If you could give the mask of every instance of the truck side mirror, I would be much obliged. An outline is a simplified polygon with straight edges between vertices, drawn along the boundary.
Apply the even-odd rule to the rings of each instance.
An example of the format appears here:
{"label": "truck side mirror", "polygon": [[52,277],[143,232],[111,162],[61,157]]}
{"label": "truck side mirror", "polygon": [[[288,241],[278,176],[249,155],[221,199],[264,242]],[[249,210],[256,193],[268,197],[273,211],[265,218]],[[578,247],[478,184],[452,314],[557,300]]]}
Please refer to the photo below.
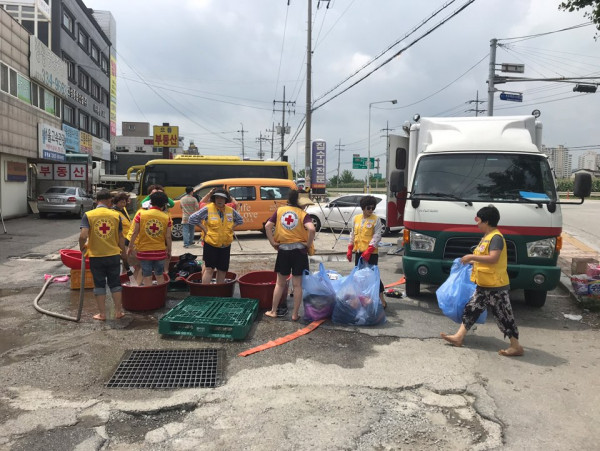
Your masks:
{"label": "truck side mirror", "polygon": [[591,174],[587,173],[579,173],[575,175],[574,188],[574,196],[580,198],[589,197],[591,193],[592,183],[592,179]]}

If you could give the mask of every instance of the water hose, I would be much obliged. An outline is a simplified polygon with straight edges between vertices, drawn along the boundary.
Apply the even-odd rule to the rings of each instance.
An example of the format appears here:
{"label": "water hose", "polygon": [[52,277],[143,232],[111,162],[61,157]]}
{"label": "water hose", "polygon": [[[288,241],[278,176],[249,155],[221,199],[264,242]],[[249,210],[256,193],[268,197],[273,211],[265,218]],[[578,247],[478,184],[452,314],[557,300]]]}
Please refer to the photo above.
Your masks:
{"label": "water hose", "polygon": [[85,267],[86,261],[84,253],[82,251],[81,260],[81,270],[80,277],[81,281],[80,286],[80,291],[78,312],[76,317],[61,314],[44,309],[39,306],[39,301],[43,296],[49,284],[57,277],[66,276],[62,275],[53,276],[46,280],[46,281],[40,292],[34,300],[33,305],[35,309],[41,313],[61,319],[77,322],[81,321],[80,320],[83,306],[85,285]]}

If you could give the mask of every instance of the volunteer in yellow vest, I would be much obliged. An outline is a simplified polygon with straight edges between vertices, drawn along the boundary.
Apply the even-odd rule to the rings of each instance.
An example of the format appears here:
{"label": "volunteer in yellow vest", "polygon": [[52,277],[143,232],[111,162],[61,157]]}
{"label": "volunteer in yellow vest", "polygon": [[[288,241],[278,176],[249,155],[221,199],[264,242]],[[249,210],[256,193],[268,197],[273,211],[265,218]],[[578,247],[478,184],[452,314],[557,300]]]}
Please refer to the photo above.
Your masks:
{"label": "volunteer in yellow vest", "polygon": [[169,197],[163,192],[158,191],[150,195],[151,207],[147,210],[142,210],[136,214],[133,222],[134,228],[127,251],[128,255],[136,254],[142,269],[142,285],[147,286],[152,284],[152,276],[153,272],[158,284],[164,283],[164,273],[165,261],[171,258],[171,231],[172,223],[167,213],[162,210],[167,203]]}
{"label": "volunteer in yellow vest", "polygon": [[204,243],[203,258],[205,265],[202,278],[202,284],[210,284],[214,273],[216,270],[216,283],[224,283],[226,274],[229,268],[231,245],[234,238],[234,229],[243,223],[243,219],[238,212],[226,204],[232,200],[225,189],[216,189],[210,198],[211,202],[189,217],[189,224],[198,225],[204,234]]}
{"label": "volunteer in yellow vest", "polygon": [[[372,265],[378,265],[378,246],[381,240],[384,230],[381,220],[374,213],[378,199],[373,196],[363,196],[360,201],[360,206],[363,213],[355,216],[353,220],[353,225],[350,236],[350,243],[348,246],[347,257],[348,261],[352,261],[352,254],[355,253],[355,267],[362,256],[363,261]],[[388,306],[383,296],[384,288],[383,284],[380,279],[379,290],[379,294],[380,300],[384,309]]]}
{"label": "volunteer in yellow vest", "polygon": [[[129,267],[133,269],[133,276],[135,280],[135,285],[140,285],[142,282],[142,273],[140,261],[137,257],[137,253],[135,250],[131,253],[126,253],[127,261]],[[125,245],[126,249],[128,248],[135,228],[135,223],[132,221],[129,226],[127,233],[125,235]],[[136,249],[139,244],[139,233],[135,243]],[[135,213],[134,218],[144,209],[141,208]]]}
{"label": "volunteer in yellow vest", "polygon": [[283,311],[278,309],[279,303],[282,296],[288,296],[285,292],[287,280],[292,273],[294,305],[291,319],[296,322],[299,318],[299,310],[302,299],[302,272],[309,269],[308,255],[314,251],[313,243],[315,234],[315,228],[309,215],[303,209],[314,203],[307,197],[299,198],[298,190],[291,190],[288,199],[288,205],[278,208],[265,225],[266,235],[271,245],[278,251],[275,268],[277,274],[276,285],[274,290],[271,310],[264,313],[270,317],[284,316],[287,312],[287,305]]}
{"label": "volunteer in yellow vest", "polygon": [[[127,210],[127,207],[129,203],[129,194],[125,192],[120,191],[113,194],[112,203],[112,208],[119,213],[121,219],[122,227],[122,234],[125,240],[125,246],[128,246],[127,236],[131,223],[131,219]],[[125,269],[129,269],[129,265],[126,259],[124,259],[123,264]]]}
{"label": "volunteer in yellow vest", "polygon": [[100,190],[96,195],[97,205],[95,209],[85,213],[80,226],[79,246],[82,253],[89,257],[90,263],[90,270],[92,274],[94,283],[94,293],[99,313],[93,316],[94,319],[102,321],[106,320],[106,311],[105,304],[107,283],[110,289],[115,309],[115,318],[118,319],[124,316],[121,299],[120,266],[120,260],[125,251],[121,220],[118,213],[111,208],[112,196],[108,190]]}
{"label": "volunteer in yellow vest", "polygon": [[509,336],[510,346],[506,349],[500,350],[498,354],[506,356],[520,356],[524,354],[524,350],[518,340],[519,336],[518,329],[515,322],[509,297],[509,278],[507,272],[507,256],[506,243],[503,236],[497,228],[500,217],[498,209],[492,205],[479,209],[475,220],[479,229],[484,235],[473,254],[465,255],[461,260],[462,264],[472,263],[473,267],[471,279],[476,285],[476,289],[473,295],[466,305],[462,317],[462,323],[458,331],[453,335],[441,334],[442,338],[456,346],[462,346],[465,336],[482,312],[489,307],[496,319],[497,324],[505,337]]}

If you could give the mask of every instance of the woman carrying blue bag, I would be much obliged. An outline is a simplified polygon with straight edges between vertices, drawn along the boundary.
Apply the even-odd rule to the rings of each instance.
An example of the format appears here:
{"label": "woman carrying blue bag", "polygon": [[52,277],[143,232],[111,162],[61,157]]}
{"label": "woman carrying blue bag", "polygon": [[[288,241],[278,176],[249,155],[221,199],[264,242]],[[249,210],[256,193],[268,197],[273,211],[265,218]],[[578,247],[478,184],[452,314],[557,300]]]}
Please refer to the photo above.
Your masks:
{"label": "woman carrying blue bag", "polygon": [[491,310],[501,331],[510,338],[510,346],[506,349],[500,350],[498,354],[506,356],[522,356],[525,352],[518,340],[519,334],[514,318],[509,297],[509,278],[507,272],[507,256],[506,243],[503,236],[497,228],[500,217],[498,209],[492,205],[479,209],[475,218],[478,228],[484,235],[473,254],[466,255],[460,260],[464,264],[473,263],[471,279],[477,286],[474,293],[464,308],[461,327],[454,335],[440,334],[442,338],[455,346],[461,346],[468,331],[486,308]]}

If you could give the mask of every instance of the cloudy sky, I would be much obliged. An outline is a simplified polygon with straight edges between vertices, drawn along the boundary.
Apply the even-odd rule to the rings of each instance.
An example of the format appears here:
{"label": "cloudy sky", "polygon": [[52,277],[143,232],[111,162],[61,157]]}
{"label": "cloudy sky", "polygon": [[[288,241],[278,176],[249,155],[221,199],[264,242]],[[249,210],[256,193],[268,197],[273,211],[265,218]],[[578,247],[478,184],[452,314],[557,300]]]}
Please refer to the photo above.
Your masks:
{"label": "cloudy sky", "polygon": [[[473,115],[476,108],[487,111],[487,103],[468,103],[477,99],[487,101],[490,39],[499,38],[496,63],[524,63],[526,78],[586,77],[600,76],[600,40],[594,41],[595,29],[584,17],[582,12],[569,13],[558,10],[559,0],[332,0],[328,2],[313,0],[312,67],[312,139],[327,140],[327,176],[337,175],[339,154],[341,171],[351,169],[352,154],[368,155],[369,103],[396,99],[398,104],[380,103],[371,108],[371,156],[379,157],[384,171],[385,128],[401,133],[401,126],[417,112],[422,116],[450,116]],[[118,104],[118,131],[123,121],[143,121],[157,126],[165,122],[179,126],[187,147],[191,138],[203,154],[241,155],[243,134],[245,157],[258,158],[260,137],[271,138],[269,130],[281,123],[285,87],[286,121],[291,131],[284,139],[290,164],[304,168],[304,129],[306,90],[307,0],[181,0],[171,3],[152,0],[83,0],[89,8],[111,11],[117,24]],[[523,103],[501,101],[496,93],[494,115],[523,115],[539,109],[544,126],[544,144],[550,146],[564,145],[575,150],[574,167],[579,154],[588,148],[600,152],[600,94],[573,93],[573,84],[532,81],[499,85],[499,89],[523,93]],[[264,139],[263,149],[270,158],[272,144]],[[275,136],[275,157],[281,150],[281,140]],[[355,177],[366,177],[366,170],[354,170]]]}

